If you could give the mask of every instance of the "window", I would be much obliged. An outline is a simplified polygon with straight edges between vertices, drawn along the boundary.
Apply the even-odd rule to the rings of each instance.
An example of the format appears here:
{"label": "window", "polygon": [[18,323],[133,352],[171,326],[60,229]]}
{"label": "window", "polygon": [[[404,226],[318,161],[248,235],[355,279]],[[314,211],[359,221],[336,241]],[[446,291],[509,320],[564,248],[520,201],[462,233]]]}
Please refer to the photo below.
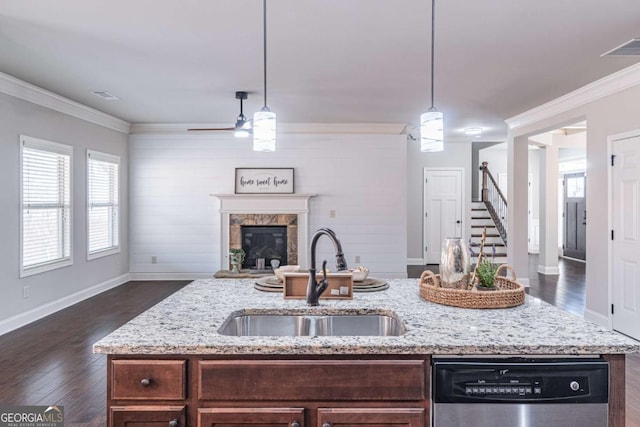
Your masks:
{"label": "window", "polygon": [[21,255],[20,278],[72,264],[71,202],[72,198],[72,147],[65,145],[29,137],[21,136],[21,206],[22,210],[21,221]]}
{"label": "window", "polygon": [[88,260],[119,252],[119,169],[120,157],[89,150],[87,150],[87,161],[88,213],[87,217],[88,223]]}

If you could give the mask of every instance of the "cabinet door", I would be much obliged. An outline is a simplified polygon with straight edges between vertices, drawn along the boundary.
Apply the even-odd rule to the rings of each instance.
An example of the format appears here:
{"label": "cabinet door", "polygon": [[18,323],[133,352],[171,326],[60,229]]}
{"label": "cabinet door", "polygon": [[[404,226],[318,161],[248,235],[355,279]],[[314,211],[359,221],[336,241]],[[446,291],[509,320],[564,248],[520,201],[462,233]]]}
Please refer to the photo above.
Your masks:
{"label": "cabinet door", "polygon": [[304,408],[202,408],[198,410],[198,427],[238,427],[242,426],[261,427],[304,427]]}
{"label": "cabinet door", "polygon": [[139,406],[112,406],[110,409],[110,427],[185,427],[185,406],[151,406],[141,405]]}
{"label": "cabinet door", "polygon": [[361,426],[374,427],[390,426],[399,427],[425,427],[425,408],[318,408],[318,427],[363,427]]}

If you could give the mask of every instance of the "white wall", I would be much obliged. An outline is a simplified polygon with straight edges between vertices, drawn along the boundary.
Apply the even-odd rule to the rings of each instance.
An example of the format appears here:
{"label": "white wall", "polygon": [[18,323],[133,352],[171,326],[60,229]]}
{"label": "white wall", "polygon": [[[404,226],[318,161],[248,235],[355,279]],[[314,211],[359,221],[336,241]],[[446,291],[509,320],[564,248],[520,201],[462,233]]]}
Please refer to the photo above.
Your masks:
{"label": "white wall", "polygon": [[[234,190],[234,167],[295,167],[295,192],[319,194],[311,199],[309,220],[311,232],[325,226],[333,229],[341,241],[349,264],[355,265],[355,256],[377,276],[406,277],[407,199],[406,186],[406,137],[394,135],[311,135],[289,134],[279,135],[277,151],[273,153],[252,152],[250,139],[235,139],[227,133],[212,135],[130,135],[131,208],[130,265],[133,277],[209,277],[220,268],[220,228],[219,201],[210,194],[232,194]],[[320,239],[318,260],[327,259],[331,268],[335,268],[335,259],[330,241]],[[151,264],[151,256],[157,256],[157,264]],[[335,210],[335,218],[329,218],[330,210]]]}
{"label": "white wall", "polygon": [[464,201],[465,205],[464,220],[464,233],[465,241],[470,235],[471,172],[471,142],[456,142],[448,141],[444,143],[445,151],[436,153],[424,153],[420,151],[419,141],[408,141],[407,152],[407,163],[406,184],[408,201],[407,202],[407,254],[409,259],[418,259],[422,260],[424,244],[423,239],[423,221],[424,215],[423,196],[424,192],[423,179],[423,171],[425,167],[449,167],[464,168]]}
{"label": "white wall", "polygon": [[608,252],[609,242],[608,181],[609,160],[607,156],[607,137],[620,133],[640,129],[640,86],[637,85],[591,102],[529,125],[520,127],[513,131],[514,135],[527,135],[559,127],[564,124],[587,119],[587,172],[588,176],[586,192],[587,196],[587,211],[589,215],[586,233],[587,256],[586,263],[586,305],[585,316],[595,320],[607,319],[609,315],[609,297]]}
{"label": "white wall", "polygon": [[[0,93],[0,180],[2,187],[0,194],[0,222],[2,241],[0,248],[0,283],[2,287],[2,297],[0,301],[0,334],[34,320],[113,285],[121,283],[128,270],[128,173],[127,135],[89,122]],[[20,151],[19,138],[20,134],[57,142],[73,146],[73,265],[24,278],[19,278],[20,184]],[[86,255],[86,148],[121,156],[121,253],[89,261]],[[29,286],[29,298],[23,298],[23,286]]]}

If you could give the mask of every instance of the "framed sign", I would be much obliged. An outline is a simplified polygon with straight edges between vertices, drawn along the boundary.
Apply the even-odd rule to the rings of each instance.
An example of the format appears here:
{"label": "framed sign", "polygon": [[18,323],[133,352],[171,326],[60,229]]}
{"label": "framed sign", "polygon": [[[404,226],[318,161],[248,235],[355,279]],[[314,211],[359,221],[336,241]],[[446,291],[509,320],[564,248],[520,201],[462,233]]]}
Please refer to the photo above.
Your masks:
{"label": "framed sign", "polygon": [[235,168],[235,194],[290,194],[294,193],[294,168]]}

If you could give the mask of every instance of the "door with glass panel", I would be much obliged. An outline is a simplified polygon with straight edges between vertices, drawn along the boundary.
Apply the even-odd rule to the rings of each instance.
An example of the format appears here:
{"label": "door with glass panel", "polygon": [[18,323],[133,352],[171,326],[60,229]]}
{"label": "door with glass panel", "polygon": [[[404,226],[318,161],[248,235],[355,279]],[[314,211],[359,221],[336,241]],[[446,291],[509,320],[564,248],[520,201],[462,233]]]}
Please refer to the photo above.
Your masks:
{"label": "door with glass panel", "polygon": [[586,176],[584,172],[579,173],[564,174],[564,233],[563,256],[582,260],[586,260],[586,222],[587,218],[586,207]]}

